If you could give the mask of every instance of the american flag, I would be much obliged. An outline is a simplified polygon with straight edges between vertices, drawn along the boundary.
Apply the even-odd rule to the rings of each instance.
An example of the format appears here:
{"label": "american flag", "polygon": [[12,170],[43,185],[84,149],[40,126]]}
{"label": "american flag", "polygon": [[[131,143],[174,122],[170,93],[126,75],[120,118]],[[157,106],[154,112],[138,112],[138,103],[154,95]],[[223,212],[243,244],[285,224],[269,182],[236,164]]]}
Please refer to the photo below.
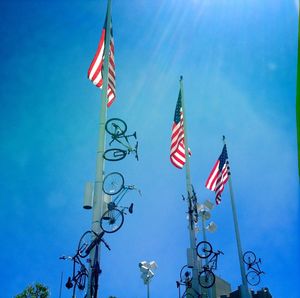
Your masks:
{"label": "american flag", "polygon": [[224,186],[228,180],[230,175],[228,157],[226,145],[224,145],[222,152],[214,166],[206,182],[205,186],[212,191],[215,191],[216,196],[215,200],[217,205],[220,204],[221,200],[221,195],[224,189]]}
{"label": "american flag", "polygon": [[[104,52],[105,46],[106,26],[107,18],[106,18],[102,32],[100,40],[97,51],[93,59],[88,71],[88,77],[93,83],[93,84],[102,89],[103,83],[103,77],[102,70],[103,72]],[[110,37],[109,60],[108,79],[107,102],[107,106],[110,107],[114,100],[116,95],[115,82],[115,72],[114,49],[114,43],[112,27],[112,22],[110,19]]]}
{"label": "american flag", "polygon": [[[171,146],[170,159],[173,165],[178,168],[182,169],[184,165],[186,160],[185,153],[184,137],[183,112],[181,98],[181,90],[180,90],[176,106],[173,125],[172,127]],[[189,153],[190,155],[190,151],[189,149]]]}

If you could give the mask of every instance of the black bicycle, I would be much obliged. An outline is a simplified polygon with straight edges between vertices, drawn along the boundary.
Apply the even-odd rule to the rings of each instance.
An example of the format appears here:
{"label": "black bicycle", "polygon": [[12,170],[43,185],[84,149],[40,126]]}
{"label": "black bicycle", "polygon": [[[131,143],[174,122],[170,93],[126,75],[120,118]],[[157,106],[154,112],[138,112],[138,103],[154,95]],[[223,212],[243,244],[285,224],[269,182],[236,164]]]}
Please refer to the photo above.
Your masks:
{"label": "black bicycle", "polygon": [[105,232],[103,231],[99,234],[93,231],[86,231],[82,236],[80,239],[78,247],[78,255],[82,258],[84,258],[88,256],[92,250],[93,249],[95,248],[94,262],[91,265],[91,276],[90,289],[91,297],[96,298],[97,298],[98,284],[99,275],[101,274],[100,263],[99,265],[98,254],[98,248],[101,241],[104,244],[108,250],[111,250],[109,246],[105,240],[103,238]]}
{"label": "black bicycle", "polygon": [[[107,233],[113,233],[119,230],[122,226],[124,222],[124,216],[127,210],[131,215],[133,212],[133,202],[128,206],[121,206],[119,205],[125,194],[130,190],[137,190],[135,186],[131,185],[124,186],[124,179],[121,173],[116,172],[112,172],[106,176],[103,182],[103,190],[105,194],[112,195],[116,195],[112,202],[107,203],[107,209],[101,218],[100,223],[101,229]],[[138,190],[139,194],[141,192]]]}
{"label": "black bicycle", "polygon": [[219,250],[215,252],[214,252],[210,243],[206,241],[202,241],[200,242],[199,242],[196,248],[197,252],[197,255],[202,259],[208,259],[210,256],[210,260],[206,260],[206,265],[203,266],[203,270],[199,273],[199,281],[200,285],[204,288],[209,288],[213,286],[215,282],[215,275],[212,270],[217,270],[217,268],[218,256],[221,254],[225,254],[223,252]]}
{"label": "black bicycle", "polygon": [[261,259],[259,258],[256,262],[256,256],[254,252],[250,251],[246,251],[243,256],[243,260],[247,265],[247,270],[249,270],[249,271],[246,275],[247,281],[250,285],[255,286],[259,284],[260,280],[260,275],[262,274],[266,274],[260,268],[259,264],[261,264]]}
{"label": "black bicycle", "polygon": [[[201,296],[192,286],[192,269],[186,265],[182,267],[180,273],[180,280],[178,281],[176,281],[176,285],[179,291],[179,298],[200,298]],[[181,286],[185,286],[185,290],[181,297],[181,292],[180,290]]]}
{"label": "black bicycle", "polygon": [[113,118],[106,121],[105,129],[107,133],[111,135],[111,140],[109,146],[115,141],[124,147],[125,149],[116,148],[112,148],[105,151],[103,155],[103,158],[109,161],[118,161],[124,159],[128,154],[134,153],[137,160],[138,160],[138,143],[137,141],[133,147],[128,139],[133,136],[135,140],[137,139],[136,132],[126,135],[127,128],[127,124],[122,120],[118,118]]}
{"label": "black bicycle", "polygon": [[88,275],[88,271],[84,264],[82,263],[80,254],[79,253],[79,248],[74,256],[61,256],[60,259],[66,260],[70,260],[73,262],[72,277],[70,276],[67,281],[66,286],[69,289],[73,288],[73,292],[72,297],[76,297],[75,295],[76,289],[82,291],[85,289]]}

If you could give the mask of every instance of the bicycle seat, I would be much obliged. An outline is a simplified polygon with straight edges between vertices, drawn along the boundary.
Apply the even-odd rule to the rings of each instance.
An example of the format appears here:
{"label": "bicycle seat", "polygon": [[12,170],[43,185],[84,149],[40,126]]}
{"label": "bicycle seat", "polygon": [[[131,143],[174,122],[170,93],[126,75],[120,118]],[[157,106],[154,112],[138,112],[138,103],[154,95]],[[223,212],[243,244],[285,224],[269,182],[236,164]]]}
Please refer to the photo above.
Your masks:
{"label": "bicycle seat", "polygon": [[134,205],[132,202],[128,209],[129,213],[132,214],[133,212],[133,205]]}

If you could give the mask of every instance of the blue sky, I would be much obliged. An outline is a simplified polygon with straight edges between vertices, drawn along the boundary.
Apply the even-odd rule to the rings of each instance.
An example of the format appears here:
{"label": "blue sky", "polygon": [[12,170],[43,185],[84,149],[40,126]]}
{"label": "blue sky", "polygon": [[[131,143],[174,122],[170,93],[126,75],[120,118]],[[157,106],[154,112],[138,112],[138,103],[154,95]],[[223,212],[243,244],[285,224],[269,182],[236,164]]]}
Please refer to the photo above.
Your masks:
{"label": "blue sky", "polygon": [[[169,161],[169,151],[172,121],[179,89],[179,76],[184,75],[184,84],[189,143],[193,153],[191,160],[191,177],[200,202],[215,195],[204,188],[205,181],[222,148],[221,136],[226,134],[243,249],[252,250],[263,260],[262,268],[266,272],[259,287],[267,286],[275,298],[298,298],[299,255],[299,182],[297,174],[297,160],[295,106],[298,14],[296,1],[174,0],[138,0],[126,1],[114,0],[112,5],[117,79],[117,99],[108,112],[108,117],[119,117],[126,121],[130,131],[137,131],[140,147],[140,162],[131,157],[118,163],[106,163],[106,172],[118,171],[123,174],[127,183],[138,185],[144,195],[140,198],[134,193],[127,197],[135,202],[135,214],[126,217],[124,225],[119,232],[105,237],[112,248],[111,252],[103,251],[101,261],[103,272],[100,281],[100,297],[140,298],[147,295],[140,276],[137,262],[155,260],[159,267],[151,285],[152,297],[177,298],[176,282],[181,268],[186,262],[186,248],[189,244],[186,217],[186,203],[181,200],[181,194],[185,194],[185,172],[173,167]],[[58,259],[61,254],[73,254],[81,234],[90,228],[92,212],[81,209],[85,181],[94,181],[100,102],[100,92],[86,78],[87,70],[97,46],[105,16],[106,1],[42,1],[27,1],[2,1],[0,5],[1,59],[0,82],[1,114],[0,122],[1,156],[0,222],[2,235],[0,261],[4,267],[0,284],[1,298],[9,298],[21,291],[28,284],[39,281],[49,286],[53,297],[58,297],[61,272],[64,272],[64,282],[72,267]],[[214,247],[223,251],[224,255],[219,261],[218,274],[231,283],[234,290],[240,282],[239,270],[228,186],[223,193],[222,204],[213,210],[212,218],[218,225],[218,232],[207,236]],[[70,297],[70,293],[64,287],[62,297]]]}

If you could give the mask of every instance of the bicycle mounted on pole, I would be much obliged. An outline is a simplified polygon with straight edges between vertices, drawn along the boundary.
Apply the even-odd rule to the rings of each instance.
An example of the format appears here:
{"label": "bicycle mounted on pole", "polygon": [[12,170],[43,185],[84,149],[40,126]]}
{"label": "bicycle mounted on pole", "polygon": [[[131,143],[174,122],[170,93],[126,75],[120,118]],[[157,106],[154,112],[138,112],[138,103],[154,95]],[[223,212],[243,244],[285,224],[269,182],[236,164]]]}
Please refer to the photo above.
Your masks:
{"label": "bicycle mounted on pole", "polygon": [[108,210],[103,213],[100,223],[101,229],[107,233],[113,233],[119,230],[122,226],[124,222],[124,215],[126,215],[126,209],[131,215],[133,212],[133,203],[130,204],[130,206],[121,206],[119,205],[121,201],[125,195],[129,190],[137,190],[141,194],[139,190],[133,185],[124,185],[124,178],[122,174],[118,172],[112,172],[106,176],[103,182],[103,192],[111,196],[115,195],[115,197],[112,201],[107,204],[107,208]]}
{"label": "bicycle mounted on pole", "polygon": [[224,254],[221,250],[213,251],[212,247],[210,243],[206,241],[202,241],[200,242],[199,242],[196,248],[197,252],[197,255],[202,259],[207,259],[206,265],[203,266],[203,270],[199,273],[199,277],[198,278],[200,285],[204,288],[209,288],[213,286],[215,282],[215,275],[213,271],[213,270],[217,270],[217,268],[218,256],[221,254],[225,255]]}
{"label": "bicycle mounted on pole", "polygon": [[[196,291],[192,286],[192,269],[186,265],[182,267],[180,271],[180,280],[178,281],[176,281],[176,287],[178,288],[179,294],[178,298],[200,298],[202,297],[201,294]],[[181,286],[185,286],[185,290],[183,294],[181,296]]]}
{"label": "bicycle mounted on pole", "polygon": [[[76,252],[74,256],[61,256],[60,259],[73,261],[72,275],[67,279],[66,287],[69,289],[73,288],[72,298],[76,298],[76,289],[82,291],[86,288],[87,280],[90,277],[89,285],[89,293],[84,293],[85,298],[88,294],[93,298],[97,298],[98,292],[98,284],[99,276],[102,272],[99,261],[99,246],[102,241],[109,251],[110,248],[103,238],[105,233],[113,233],[120,229],[123,224],[125,211],[126,209],[131,214],[133,211],[133,202],[127,207],[119,206],[119,204],[128,190],[137,190],[134,185],[124,185],[124,179],[122,175],[116,171],[106,176],[102,184],[103,192],[111,196],[116,195],[113,201],[107,204],[108,210],[102,216],[100,220],[100,226],[103,231],[98,234],[93,231],[86,231],[81,237]],[[117,161],[121,160],[131,153],[135,153],[135,157],[138,161],[138,141],[133,147],[130,142],[130,138],[137,139],[135,131],[133,134],[125,134],[127,130],[127,124],[122,120],[118,118],[112,118],[106,122],[105,127],[106,132],[111,136],[110,147],[114,141],[123,146],[126,150],[118,148],[109,149],[104,152],[103,159],[111,161]],[[94,248],[94,253],[93,264],[90,264],[90,276],[88,271],[82,260],[86,258]],[[91,258],[85,261],[91,263]]]}
{"label": "bicycle mounted on pole", "polygon": [[[103,238],[105,231],[98,234],[93,231],[86,231],[81,237],[79,241],[78,247],[74,256],[62,256],[58,259],[68,260],[72,260],[73,264],[72,277],[70,276],[67,281],[66,286],[69,289],[73,288],[72,298],[76,298],[76,288],[81,291],[85,289],[88,276],[88,271],[86,267],[81,260],[86,258],[94,247],[96,247],[95,254],[96,256],[98,253],[98,247],[100,242],[104,243],[108,250],[110,250],[109,246]],[[98,281],[98,277],[101,272],[100,266],[97,258],[95,258],[94,264],[91,265],[92,270],[91,279],[91,297],[97,298]],[[89,258],[86,262],[90,262]],[[93,235],[94,239],[91,241]]]}
{"label": "bicycle mounted on pole", "polygon": [[260,276],[261,274],[265,274],[265,272],[261,270],[259,264],[261,264],[261,259],[259,258],[257,262],[256,260],[256,256],[254,252],[250,251],[246,251],[243,255],[243,260],[246,265],[247,263],[247,270],[249,271],[246,275],[247,282],[251,285],[254,286],[258,285],[260,281]]}
{"label": "bicycle mounted on pole", "polygon": [[137,139],[136,132],[132,134],[126,135],[127,128],[127,124],[122,120],[118,118],[111,118],[106,122],[105,127],[106,132],[111,136],[111,141],[109,142],[109,146],[116,142],[123,146],[126,149],[114,148],[108,149],[104,152],[103,157],[105,160],[112,161],[118,161],[124,159],[128,154],[134,153],[137,160],[138,160],[138,140],[133,147],[128,139],[132,137],[136,140]]}

